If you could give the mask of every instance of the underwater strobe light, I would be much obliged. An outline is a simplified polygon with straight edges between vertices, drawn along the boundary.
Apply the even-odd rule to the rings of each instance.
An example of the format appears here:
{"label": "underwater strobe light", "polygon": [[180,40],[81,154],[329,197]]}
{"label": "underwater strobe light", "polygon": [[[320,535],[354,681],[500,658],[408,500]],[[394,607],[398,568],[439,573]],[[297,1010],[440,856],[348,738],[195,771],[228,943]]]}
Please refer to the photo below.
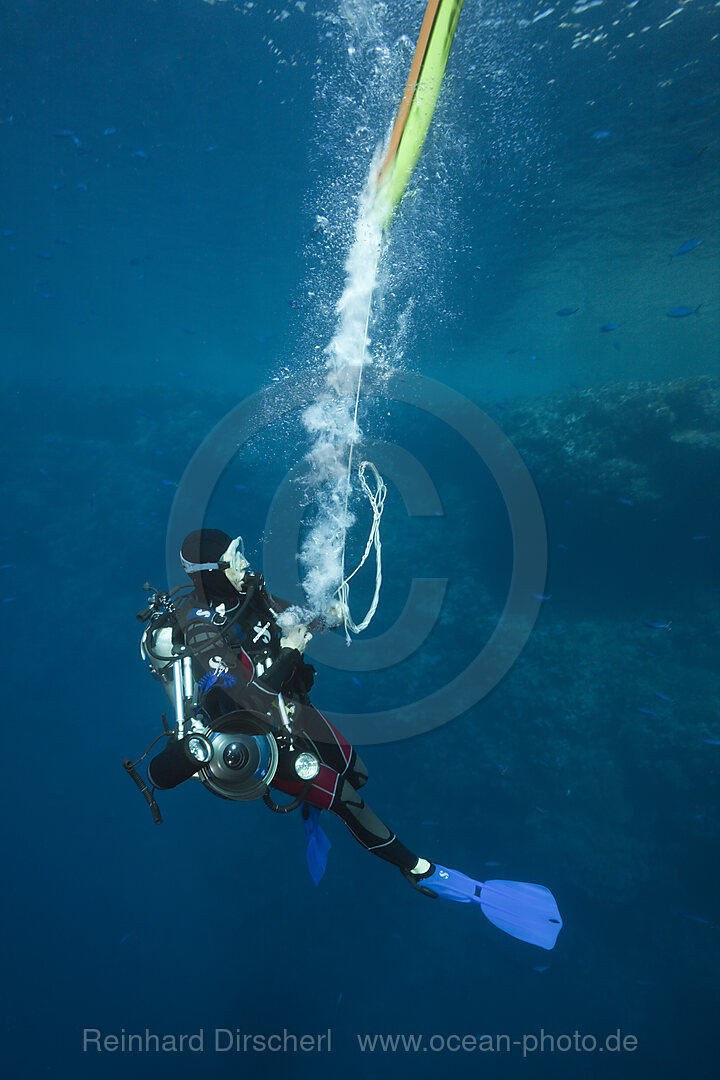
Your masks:
{"label": "underwater strobe light", "polygon": [[317,757],[313,754],[309,752],[302,752],[297,757],[294,764],[295,770],[299,778],[305,781],[314,779],[318,774],[320,766]]}
{"label": "underwater strobe light", "polygon": [[199,763],[204,764],[208,762],[212,755],[212,747],[207,738],[200,735],[192,735],[187,740],[187,749],[189,754],[196,759]]}

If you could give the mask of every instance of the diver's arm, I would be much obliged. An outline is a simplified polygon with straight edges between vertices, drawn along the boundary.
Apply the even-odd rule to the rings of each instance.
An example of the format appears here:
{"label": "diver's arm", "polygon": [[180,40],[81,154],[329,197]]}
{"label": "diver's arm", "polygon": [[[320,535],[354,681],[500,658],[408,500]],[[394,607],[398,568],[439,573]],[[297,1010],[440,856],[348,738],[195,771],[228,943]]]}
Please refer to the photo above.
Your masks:
{"label": "diver's arm", "polygon": [[280,693],[293,678],[297,668],[302,661],[302,655],[297,649],[285,647],[281,649],[277,657],[261,678],[256,680],[264,689],[268,689],[275,694]]}
{"label": "diver's arm", "polygon": [[[299,607],[290,602],[266,592],[265,596],[270,610],[276,616],[282,613],[292,607]],[[313,633],[327,629],[329,625],[327,619],[321,616],[318,616],[306,624],[308,631]]]}
{"label": "diver's arm", "polygon": [[[242,679],[238,678],[239,683],[246,683],[250,674],[245,672],[241,657],[232,647],[218,627],[203,620],[190,622],[185,631],[186,645],[204,672],[216,670],[219,661],[226,670],[237,677],[242,674]],[[281,648],[270,666],[260,675],[253,679],[261,689],[275,694],[280,693],[293,678],[298,667],[302,662],[301,650],[310,636],[303,628],[296,628],[280,640]],[[243,628],[241,624],[237,629],[243,635]]]}
{"label": "diver's arm", "polygon": [[[313,633],[335,628],[341,625],[343,621],[342,607],[339,601],[335,600],[330,605],[328,612],[323,615],[318,615],[310,621],[305,624],[307,630]],[[270,593],[262,582],[262,595],[271,613],[276,616],[295,606],[300,611],[300,606]]]}

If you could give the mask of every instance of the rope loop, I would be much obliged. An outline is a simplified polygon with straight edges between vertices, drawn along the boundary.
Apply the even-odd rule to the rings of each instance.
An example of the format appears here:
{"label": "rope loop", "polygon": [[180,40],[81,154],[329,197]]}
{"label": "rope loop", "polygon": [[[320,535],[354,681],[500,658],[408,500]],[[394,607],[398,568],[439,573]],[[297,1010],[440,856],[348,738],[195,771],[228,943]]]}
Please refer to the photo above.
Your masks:
{"label": "rope loop", "polygon": [[[351,643],[350,632],[359,633],[366,629],[377,610],[382,582],[382,549],[380,533],[380,524],[387,492],[387,487],[375,465],[369,461],[362,461],[358,469],[358,479],[368,499],[373,515],[372,523],[363,555],[355,568],[342,582],[337,591],[345,630],[347,644]],[[376,570],[374,595],[368,611],[362,621],[357,624],[352,618],[349,607],[349,583],[366,562],[374,547]],[[366,473],[369,469],[375,480],[374,491],[366,477]]]}

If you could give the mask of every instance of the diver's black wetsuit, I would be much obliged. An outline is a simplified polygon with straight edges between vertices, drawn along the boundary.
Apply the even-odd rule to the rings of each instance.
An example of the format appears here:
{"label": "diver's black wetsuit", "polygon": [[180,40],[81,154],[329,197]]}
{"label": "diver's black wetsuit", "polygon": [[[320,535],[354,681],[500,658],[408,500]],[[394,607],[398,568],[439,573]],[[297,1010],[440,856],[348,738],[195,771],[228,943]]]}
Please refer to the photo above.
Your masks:
{"label": "diver's black wetsuit", "polygon": [[[365,763],[342,735],[312,704],[308,695],[315,672],[297,649],[281,647],[281,631],[275,616],[290,605],[268,594],[262,576],[247,573],[236,603],[220,603],[193,593],[180,605],[177,613],[187,647],[193,658],[194,673],[198,684],[207,673],[227,673],[231,678],[222,678],[200,692],[199,703],[212,720],[238,707],[251,713],[277,735],[277,729],[267,715],[279,691],[293,711],[293,727],[309,744],[322,764],[304,799],[320,809],[329,809],[342,819],[360,844],[379,857],[409,872],[419,860],[363,801],[358,792],[368,779]],[[292,757],[279,740],[279,764],[271,786],[291,795],[298,795],[304,786],[294,770]]]}

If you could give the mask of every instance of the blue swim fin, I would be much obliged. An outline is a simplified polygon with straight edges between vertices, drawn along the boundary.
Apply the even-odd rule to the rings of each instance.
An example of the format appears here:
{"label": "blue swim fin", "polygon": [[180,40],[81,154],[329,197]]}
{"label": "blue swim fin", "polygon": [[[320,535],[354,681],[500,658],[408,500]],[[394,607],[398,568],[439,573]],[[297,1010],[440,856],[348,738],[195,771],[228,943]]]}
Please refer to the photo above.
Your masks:
{"label": "blue swim fin", "polygon": [[306,803],[303,808],[303,822],[307,842],[306,855],[309,872],[316,887],[322,878],[326,869],[327,857],[331,844],[319,823],[321,810]]}
{"label": "blue swim fin", "polygon": [[404,875],[420,891],[431,897],[440,897],[463,903],[478,903],[488,920],[505,932],[521,940],[549,950],[553,948],[563,924],[555,899],[546,887],[530,883],[498,880],[478,883],[461,872],[435,864],[432,874],[417,881],[410,872]]}

